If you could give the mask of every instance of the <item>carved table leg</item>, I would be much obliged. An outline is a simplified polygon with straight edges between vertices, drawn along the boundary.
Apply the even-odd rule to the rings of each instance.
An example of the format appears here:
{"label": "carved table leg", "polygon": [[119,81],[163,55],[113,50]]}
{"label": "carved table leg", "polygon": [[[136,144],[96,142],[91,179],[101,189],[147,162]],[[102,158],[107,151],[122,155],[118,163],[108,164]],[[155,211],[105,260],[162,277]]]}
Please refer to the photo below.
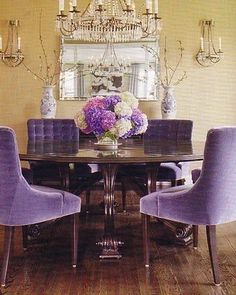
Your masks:
{"label": "carved table leg", "polygon": [[[161,220],[168,229],[169,230],[173,233],[175,238],[174,241],[175,244],[183,245],[187,245],[191,243],[192,243],[192,225],[179,223],[171,221],[165,220]],[[159,165],[157,164],[152,164],[152,163],[146,165],[147,185],[148,194],[149,194],[156,191],[156,183],[158,172]]]}
{"label": "carved table leg", "polygon": [[103,237],[101,241],[97,242],[97,246],[98,245],[102,247],[102,251],[99,257],[103,259],[104,258],[121,258],[121,253],[120,255],[118,247],[124,243],[120,241],[115,237],[114,214],[114,193],[115,179],[117,171],[118,165],[116,164],[101,164],[104,181],[104,204],[105,208],[104,227],[104,233]]}

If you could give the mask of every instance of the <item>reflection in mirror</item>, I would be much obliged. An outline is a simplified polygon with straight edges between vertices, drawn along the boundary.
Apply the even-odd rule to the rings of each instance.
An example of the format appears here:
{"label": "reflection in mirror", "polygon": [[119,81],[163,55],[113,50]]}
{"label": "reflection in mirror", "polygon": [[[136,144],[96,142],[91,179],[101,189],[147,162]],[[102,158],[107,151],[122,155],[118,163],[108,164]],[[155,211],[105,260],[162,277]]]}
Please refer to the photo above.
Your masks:
{"label": "reflection in mirror", "polygon": [[[74,40],[63,39],[61,47],[61,64],[60,87],[60,100],[84,100],[92,96],[113,94],[125,91],[131,91],[138,99],[147,100],[155,100],[159,98],[159,65],[158,61],[154,59],[152,55],[143,48],[145,45],[153,48],[158,52],[158,41],[150,41],[123,43],[115,43],[110,51],[107,44],[103,43],[80,43]],[[118,62],[119,68],[113,66],[115,62]]]}

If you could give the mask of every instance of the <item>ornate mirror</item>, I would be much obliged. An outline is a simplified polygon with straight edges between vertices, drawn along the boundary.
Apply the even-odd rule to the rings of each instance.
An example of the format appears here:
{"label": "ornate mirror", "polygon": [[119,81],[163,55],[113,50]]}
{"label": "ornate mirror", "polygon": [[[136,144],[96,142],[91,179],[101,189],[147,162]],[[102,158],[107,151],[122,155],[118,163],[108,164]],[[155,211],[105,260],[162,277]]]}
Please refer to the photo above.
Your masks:
{"label": "ornate mirror", "polygon": [[74,40],[63,39],[61,45],[61,62],[60,85],[60,100],[85,100],[92,96],[113,94],[124,91],[131,91],[139,100],[155,100],[159,99],[159,67],[158,60],[154,58],[145,48],[146,45],[158,52],[159,48],[158,41],[150,41],[108,44],[102,43],[80,43]]}

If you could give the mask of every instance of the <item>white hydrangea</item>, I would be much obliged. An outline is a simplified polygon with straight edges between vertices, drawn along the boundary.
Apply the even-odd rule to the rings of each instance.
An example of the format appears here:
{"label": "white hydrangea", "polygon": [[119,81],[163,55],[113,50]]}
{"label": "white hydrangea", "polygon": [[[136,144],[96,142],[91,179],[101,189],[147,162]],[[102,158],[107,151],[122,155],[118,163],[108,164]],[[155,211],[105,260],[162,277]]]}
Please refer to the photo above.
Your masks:
{"label": "white hydrangea", "polygon": [[81,129],[86,129],[88,127],[86,122],[85,119],[85,115],[83,111],[81,111],[76,114],[74,119],[76,126],[80,128]]}
{"label": "white hydrangea", "polygon": [[115,125],[112,129],[111,132],[117,136],[117,137],[121,137],[127,133],[132,127],[131,121],[129,120],[124,119],[126,118],[121,118],[121,119],[117,121]]}
{"label": "white hydrangea", "polygon": [[127,104],[129,104],[127,105],[133,109],[136,108],[138,108],[139,101],[138,100],[133,94],[127,91],[125,92],[123,92],[120,94],[121,100]]}
{"label": "white hydrangea", "polygon": [[118,102],[115,107],[114,110],[116,115],[121,116],[131,116],[132,114],[132,110],[131,108],[127,103],[123,102]]}

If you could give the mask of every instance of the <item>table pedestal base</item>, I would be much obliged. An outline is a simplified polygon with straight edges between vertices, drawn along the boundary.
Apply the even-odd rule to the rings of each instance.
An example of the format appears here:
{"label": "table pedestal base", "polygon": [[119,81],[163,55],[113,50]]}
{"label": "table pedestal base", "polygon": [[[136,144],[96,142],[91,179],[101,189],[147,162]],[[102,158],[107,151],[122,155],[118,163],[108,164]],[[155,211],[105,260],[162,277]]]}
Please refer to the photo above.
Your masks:
{"label": "table pedestal base", "polygon": [[114,214],[115,214],[114,193],[115,180],[118,167],[118,164],[103,164],[101,165],[104,181],[104,209],[105,213],[104,222],[104,234],[102,239],[96,244],[102,247],[102,251],[98,258],[104,259],[113,258],[119,259],[123,256],[119,252],[119,246],[123,245],[124,243],[118,240],[115,235]]}

